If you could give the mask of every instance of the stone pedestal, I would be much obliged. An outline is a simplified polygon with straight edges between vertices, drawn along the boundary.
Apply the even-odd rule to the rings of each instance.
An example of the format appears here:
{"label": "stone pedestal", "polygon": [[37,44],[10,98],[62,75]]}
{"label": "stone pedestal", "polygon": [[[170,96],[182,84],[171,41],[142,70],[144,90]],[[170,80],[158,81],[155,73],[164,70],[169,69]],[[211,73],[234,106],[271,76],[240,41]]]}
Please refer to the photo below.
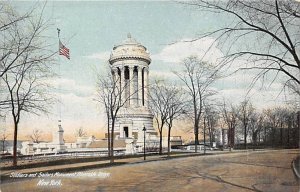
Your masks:
{"label": "stone pedestal", "polygon": [[52,144],[55,148],[55,152],[65,152],[66,150],[66,146],[64,145],[64,141],[63,137],[64,131],[61,125],[58,125],[58,131],[56,131],[53,133],[53,137]]}

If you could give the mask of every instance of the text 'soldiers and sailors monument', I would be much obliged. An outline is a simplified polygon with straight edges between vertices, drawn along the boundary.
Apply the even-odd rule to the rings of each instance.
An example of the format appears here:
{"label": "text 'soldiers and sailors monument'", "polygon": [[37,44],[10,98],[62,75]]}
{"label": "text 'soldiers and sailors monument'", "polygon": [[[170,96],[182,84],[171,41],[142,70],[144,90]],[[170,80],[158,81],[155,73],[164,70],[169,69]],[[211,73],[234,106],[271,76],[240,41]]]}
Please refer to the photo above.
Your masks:
{"label": "text 'soldiers and sailors monument'", "polygon": [[145,46],[144,46],[138,42],[128,34],[127,39],[122,42],[121,44],[114,46],[110,56],[109,62],[111,66],[113,77],[119,81],[118,83],[125,91],[122,91],[121,99],[126,102],[118,114],[115,126],[115,133],[116,139],[121,139],[132,138],[137,145],[143,142],[143,128],[146,127],[146,136],[149,142],[152,138],[156,141],[157,133],[153,127],[153,116],[149,109],[149,67],[151,60],[148,52]]}

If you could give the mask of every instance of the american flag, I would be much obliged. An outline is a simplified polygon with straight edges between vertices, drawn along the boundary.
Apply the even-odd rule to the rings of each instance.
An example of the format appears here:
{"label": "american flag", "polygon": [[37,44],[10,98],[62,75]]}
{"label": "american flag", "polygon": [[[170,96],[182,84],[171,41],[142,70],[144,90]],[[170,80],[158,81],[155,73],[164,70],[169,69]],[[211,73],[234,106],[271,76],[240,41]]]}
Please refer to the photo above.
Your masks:
{"label": "american flag", "polygon": [[62,55],[68,58],[69,60],[70,58],[69,49],[62,44],[60,40],[59,43],[59,55]]}

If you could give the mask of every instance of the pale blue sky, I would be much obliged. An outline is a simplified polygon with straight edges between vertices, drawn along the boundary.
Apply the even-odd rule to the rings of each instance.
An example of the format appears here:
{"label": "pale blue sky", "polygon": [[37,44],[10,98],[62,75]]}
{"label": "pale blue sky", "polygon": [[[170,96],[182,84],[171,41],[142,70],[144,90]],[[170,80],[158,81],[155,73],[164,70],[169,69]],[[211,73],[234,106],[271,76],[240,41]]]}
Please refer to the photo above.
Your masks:
{"label": "pale blue sky", "polygon": [[[172,43],[195,38],[198,34],[210,31],[233,20],[221,15],[216,16],[206,12],[204,13],[194,8],[188,7],[178,3],[169,1],[123,1],[119,2],[97,1],[48,1],[44,13],[45,17],[51,19],[52,24],[46,34],[53,38],[53,50],[58,48],[56,27],[61,28],[61,39],[70,50],[71,61],[58,56],[61,69],[61,79],[52,79],[53,84],[63,90],[59,93],[62,99],[62,115],[63,125],[68,135],[73,135],[74,130],[82,126],[92,133],[105,130],[105,121],[103,113],[93,101],[96,85],[95,71],[99,71],[105,65],[113,46],[124,40],[129,32],[138,41],[148,48],[153,61],[150,66],[150,77],[161,76],[173,80],[172,70],[180,68],[179,60],[191,54],[203,56],[203,52],[210,46],[215,37],[209,37],[203,40],[190,43]],[[220,97],[231,98],[235,97],[234,101],[241,101],[247,92],[247,87],[251,81],[249,74],[242,73],[219,81],[215,84],[215,88],[220,91]],[[36,117],[29,115],[21,124],[23,133],[34,128],[45,127],[51,130],[57,128],[58,106],[54,106],[51,114],[47,116]],[[274,83],[274,87],[267,92],[254,89],[252,95],[259,108],[263,104],[268,106],[276,104],[275,97],[279,89],[279,85]],[[219,47],[214,46],[205,60],[214,61],[223,54]],[[17,9],[23,11],[33,6],[36,2],[18,1],[13,3]]]}

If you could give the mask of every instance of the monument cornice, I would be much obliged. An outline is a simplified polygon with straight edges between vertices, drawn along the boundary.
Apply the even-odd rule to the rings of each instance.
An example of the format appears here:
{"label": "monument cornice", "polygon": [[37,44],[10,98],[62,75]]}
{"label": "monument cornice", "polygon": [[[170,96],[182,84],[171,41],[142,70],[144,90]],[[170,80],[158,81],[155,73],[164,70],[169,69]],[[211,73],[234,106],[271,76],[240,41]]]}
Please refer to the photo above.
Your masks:
{"label": "monument cornice", "polygon": [[123,55],[125,56],[114,56],[109,59],[109,62],[112,66],[112,64],[118,61],[129,60],[138,60],[146,62],[149,65],[151,63],[151,59],[149,57],[145,56],[146,57],[140,56],[129,56]]}

